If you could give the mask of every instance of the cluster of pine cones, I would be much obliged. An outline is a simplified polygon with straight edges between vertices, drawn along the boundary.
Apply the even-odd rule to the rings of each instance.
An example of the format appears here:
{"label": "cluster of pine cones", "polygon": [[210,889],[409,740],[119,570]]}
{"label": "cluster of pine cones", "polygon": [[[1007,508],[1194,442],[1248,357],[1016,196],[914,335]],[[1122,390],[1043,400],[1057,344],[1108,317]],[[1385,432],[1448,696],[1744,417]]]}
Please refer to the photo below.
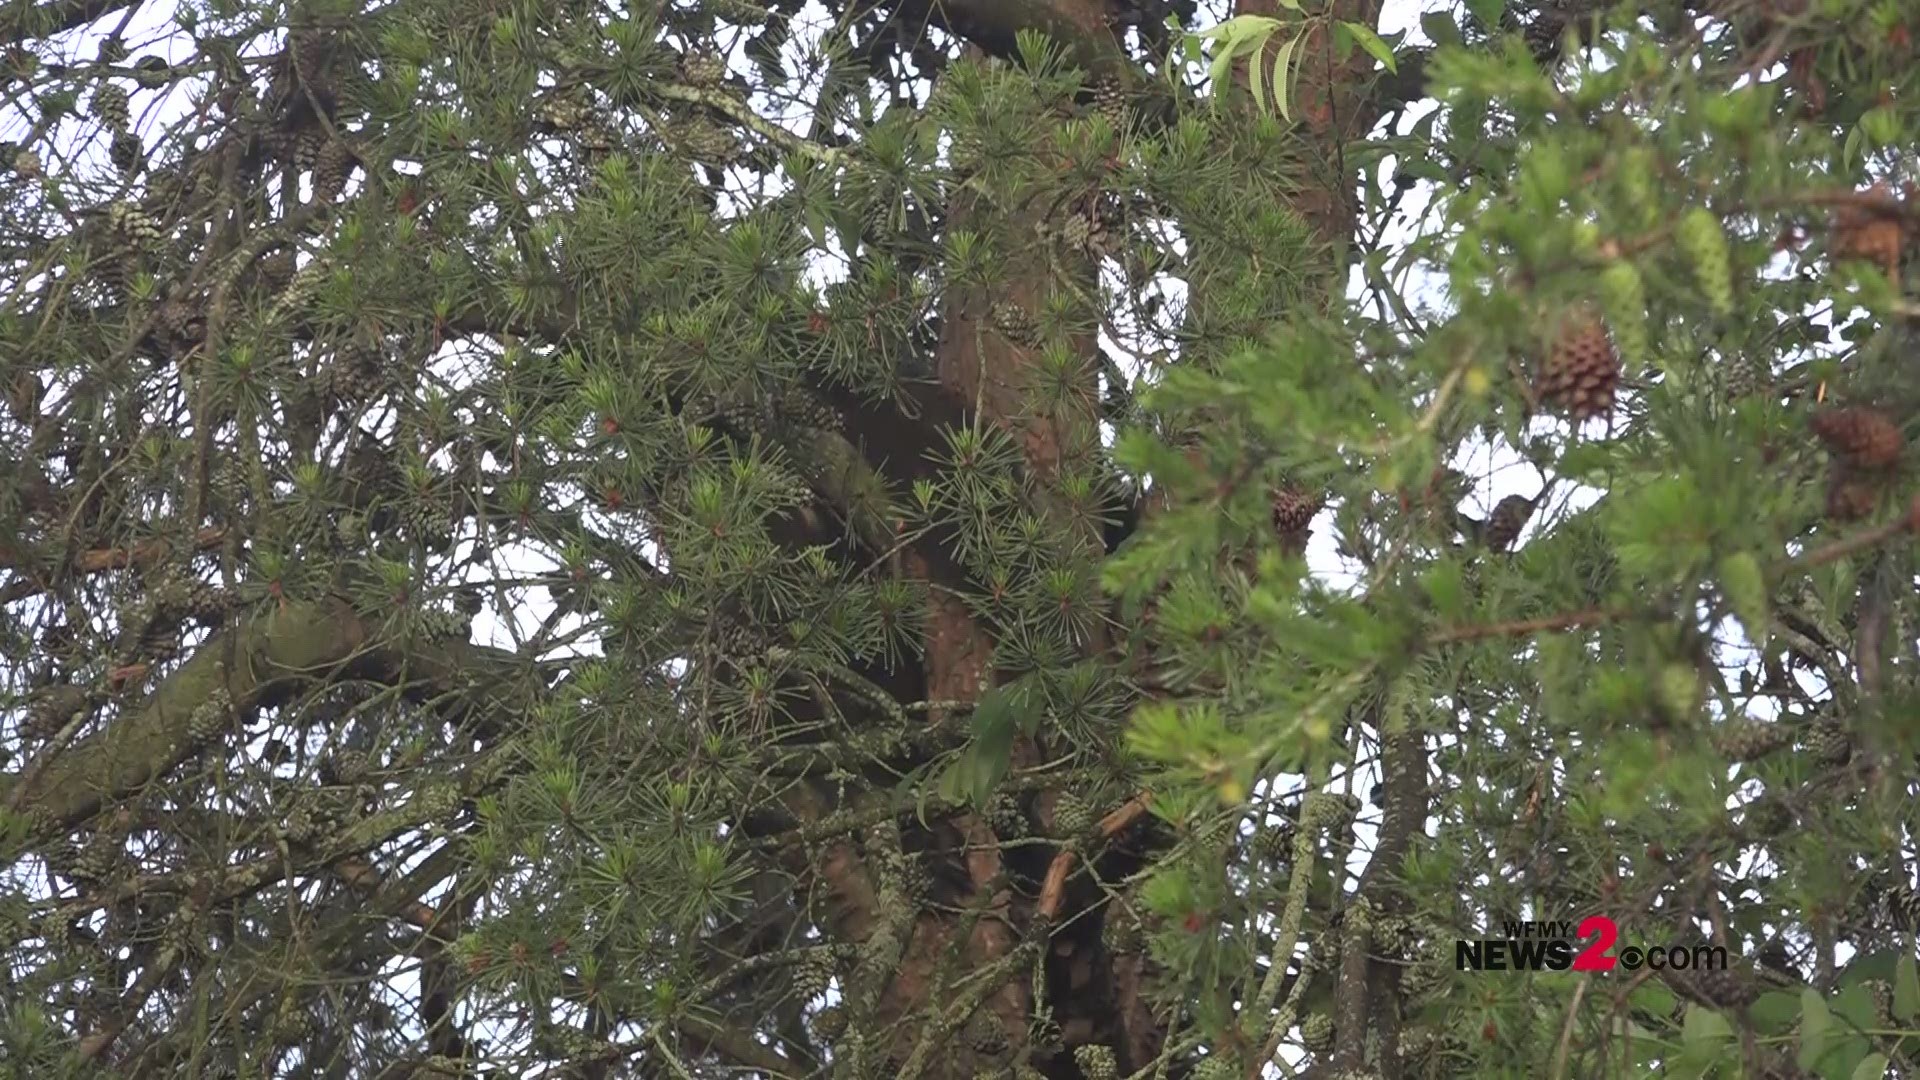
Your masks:
{"label": "cluster of pine cones", "polygon": [[1814,433],[1833,455],[1826,500],[1827,517],[1836,521],[1854,521],[1870,515],[1878,505],[1887,479],[1904,452],[1904,435],[1898,423],[1882,409],[1869,406],[1834,407],[1817,413],[1810,422]]}

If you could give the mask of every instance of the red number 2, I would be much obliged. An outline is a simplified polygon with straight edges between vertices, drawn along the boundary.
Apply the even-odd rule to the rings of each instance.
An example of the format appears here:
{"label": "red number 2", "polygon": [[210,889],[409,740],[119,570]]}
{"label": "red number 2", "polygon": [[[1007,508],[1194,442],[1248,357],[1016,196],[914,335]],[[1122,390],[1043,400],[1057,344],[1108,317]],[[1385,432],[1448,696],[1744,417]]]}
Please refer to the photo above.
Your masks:
{"label": "red number 2", "polygon": [[1618,960],[1607,952],[1617,940],[1618,934],[1616,925],[1612,919],[1603,915],[1595,915],[1587,918],[1579,925],[1576,936],[1582,939],[1592,936],[1597,939],[1579,953],[1572,963],[1572,971],[1611,971]]}

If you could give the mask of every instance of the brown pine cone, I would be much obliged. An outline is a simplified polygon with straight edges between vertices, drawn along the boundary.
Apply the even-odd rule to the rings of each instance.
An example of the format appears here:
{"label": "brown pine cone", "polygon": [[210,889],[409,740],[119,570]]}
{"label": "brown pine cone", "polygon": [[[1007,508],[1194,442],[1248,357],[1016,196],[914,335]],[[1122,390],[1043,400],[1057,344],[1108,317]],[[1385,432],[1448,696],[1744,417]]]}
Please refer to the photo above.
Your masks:
{"label": "brown pine cone", "polygon": [[1898,425],[1885,412],[1873,407],[1854,406],[1824,410],[1814,416],[1811,422],[1812,429],[1834,454],[1843,457],[1849,466],[1862,469],[1886,468],[1896,463],[1904,447],[1904,437]]}
{"label": "brown pine cone", "polygon": [[[1905,228],[1900,218],[1874,207],[1856,205],[1843,207],[1834,215],[1829,236],[1829,251],[1835,260],[1856,259],[1870,262],[1892,274],[1896,273],[1905,241]],[[1892,200],[1895,195],[1883,181],[1865,193],[1868,198]]]}
{"label": "brown pine cone", "polygon": [[1621,361],[1603,322],[1591,312],[1583,311],[1571,317],[1553,342],[1538,381],[1537,390],[1542,400],[1576,422],[1611,412],[1622,369]]}
{"label": "brown pine cone", "polygon": [[1871,478],[1855,473],[1837,463],[1830,476],[1826,500],[1826,517],[1837,522],[1847,522],[1860,520],[1871,515],[1878,505],[1880,492]]}
{"label": "brown pine cone", "polygon": [[324,134],[317,130],[307,130],[301,132],[293,139],[289,149],[291,163],[297,171],[306,171],[313,168],[325,139]]}
{"label": "brown pine cone", "polygon": [[1493,551],[1507,551],[1517,539],[1528,521],[1534,508],[1534,499],[1515,494],[1504,497],[1495,507],[1485,522],[1483,537],[1486,544]]}
{"label": "brown pine cone", "polygon": [[143,142],[138,135],[128,131],[122,131],[115,134],[110,143],[109,156],[111,162],[123,177],[130,178],[138,175],[145,163],[145,150]]}
{"label": "brown pine cone", "polygon": [[351,148],[341,139],[330,139],[324,143],[316,153],[313,165],[313,184],[316,198],[322,201],[331,201],[339,196],[344,189],[356,162],[356,158]]}
{"label": "brown pine cone", "polygon": [[1302,489],[1289,484],[1276,489],[1272,498],[1272,520],[1276,532],[1288,543],[1297,543],[1304,540],[1314,518],[1325,505],[1325,495],[1313,495]]}

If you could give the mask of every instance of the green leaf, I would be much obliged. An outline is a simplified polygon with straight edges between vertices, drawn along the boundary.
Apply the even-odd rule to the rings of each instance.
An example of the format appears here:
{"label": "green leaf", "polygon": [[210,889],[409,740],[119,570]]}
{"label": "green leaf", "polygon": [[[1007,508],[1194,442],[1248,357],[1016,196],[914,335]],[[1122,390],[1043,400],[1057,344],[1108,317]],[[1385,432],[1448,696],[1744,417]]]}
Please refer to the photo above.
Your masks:
{"label": "green leaf", "polygon": [[1253,15],[1241,15],[1225,21],[1205,31],[1199,32],[1195,36],[1202,40],[1223,39],[1231,48],[1234,43],[1246,40],[1253,35],[1264,33],[1270,34],[1278,25],[1277,21],[1269,17]]}
{"label": "green leaf", "polygon": [[[1264,65],[1258,62],[1258,53],[1256,49],[1253,59],[1248,65],[1248,71],[1250,82],[1250,91],[1256,108],[1264,109],[1265,77]],[[1280,88],[1276,84],[1276,92]]]}
{"label": "green leaf", "polygon": [[1764,646],[1769,635],[1768,595],[1763,571],[1756,556],[1750,552],[1737,552],[1722,559],[1719,568],[1720,584],[1734,615],[1739,619],[1748,638],[1757,647]]}
{"label": "green leaf", "polygon": [[1852,1070],[1852,1080],[1883,1080],[1887,1073],[1889,1061],[1885,1055],[1878,1053],[1871,1053]]}
{"label": "green leaf", "polygon": [[1277,54],[1274,65],[1274,95],[1277,108],[1284,120],[1291,121],[1288,73],[1294,51],[1301,38],[1296,36],[1281,47]]}
{"label": "green leaf", "polygon": [[1634,1008],[1654,1016],[1669,1017],[1678,1004],[1674,993],[1658,983],[1652,981],[1643,984],[1632,992],[1629,999]]}
{"label": "green leaf", "polygon": [[1397,73],[1397,65],[1391,48],[1379,37],[1375,31],[1361,23],[1342,21],[1340,25],[1350,32],[1361,48],[1385,66],[1389,72]]}
{"label": "green leaf", "polygon": [[1457,44],[1462,40],[1461,30],[1448,14],[1436,11],[1423,14],[1420,19],[1421,31],[1437,46]]}
{"label": "green leaf", "polygon": [[1893,1014],[1898,1020],[1911,1021],[1920,1011],[1920,971],[1912,952],[1902,953],[1897,963],[1894,989]]}
{"label": "green leaf", "polygon": [[1827,1036],[1831,1023],[1831,1016],[1824,998],[1817,990],[1806,988],[1801,992],[1801,1031],[1800,1044],[1796,1060],[1800,1068],[1810,1070],[1822,1059],[1827,1047]]}
{"label": "green leaf", "polygon": [[1683,1025],[1682,1043],[1690,1049],[1710,1046],[1714,1043],[1731,1039],[1734,1033],[1726,1020],[1719,1012],[1698,1005],[1689,1005]]}
{"label": "green leaf", "polygon": [[1014,736],[1021,731],[1031,734],[1037,721],[1039,695],[1033,692],[1033,680],[1030,675],[988,690],[976,704],[972,717],[973,739],[942,779],[941,789],[944,796],[957,801],[964,798],[977,806],[984,805],[1008,769]]}
{"label": "green leaf", "polygon": [[1790,1031],[1799,1017],[1801,1010],[1798,996],[1785,991],[1771,991],[1760,996],[1747,1009],[1748,1016],[1760,1034],[1783,1034]]}
{"label": "green leaf", "polygon": [[1468,0],[1468,9],[1472,15],[1491,31],[1499,26],[1501,16],[1506,6],[1506,0]]}
{"label": "green leaf", "polygon": [[1224,88],[1227,84],[1233,53],[1231,49],[1223,46],[1209,65],[1208,72],[1210,91],[1214,96],[1216,104],[1225,98]]}
{"label": "green leaf", "polygon": [[1857,1030],[1871,1030],[1880,1026],[1881,1015],[1878,1003],[1873,993],[1863,984],[1846,985],[1836,993],[1832,1005],[1832,1010],[1838,1017]]}

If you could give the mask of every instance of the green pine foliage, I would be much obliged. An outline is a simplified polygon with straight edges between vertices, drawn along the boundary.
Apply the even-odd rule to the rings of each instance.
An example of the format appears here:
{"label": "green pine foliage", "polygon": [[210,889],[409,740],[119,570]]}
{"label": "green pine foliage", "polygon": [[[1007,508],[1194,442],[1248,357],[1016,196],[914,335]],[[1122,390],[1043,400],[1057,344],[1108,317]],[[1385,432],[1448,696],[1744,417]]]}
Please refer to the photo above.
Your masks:
{"label": "green pine foliage", "polygon": [[[718,0],[606,10],[579,3],[183,0],[134,33],[124,5],[17,5],[0,15],[0,635],[0,1077],[661,1076],[1224,1079],[1307,1065],[1321,1076],[1910,1075],[1915,1016],[1913,488],[1901,457],[1914,416],[1915,20],[1891,0],[1827,0],[1791,17],[1759,5],[1426,11],[1426,47],[1372,34],[1364,5],[1278,6],[1279,79],[1250,86],[1196,11],[1020,2],[968,14]],[[1455,972],[1452,942],[1602,912],[1631,944],[1725,944],[1733,970],[1655,975]],[[1526,520],[1496,520],[1517,484]]]}

